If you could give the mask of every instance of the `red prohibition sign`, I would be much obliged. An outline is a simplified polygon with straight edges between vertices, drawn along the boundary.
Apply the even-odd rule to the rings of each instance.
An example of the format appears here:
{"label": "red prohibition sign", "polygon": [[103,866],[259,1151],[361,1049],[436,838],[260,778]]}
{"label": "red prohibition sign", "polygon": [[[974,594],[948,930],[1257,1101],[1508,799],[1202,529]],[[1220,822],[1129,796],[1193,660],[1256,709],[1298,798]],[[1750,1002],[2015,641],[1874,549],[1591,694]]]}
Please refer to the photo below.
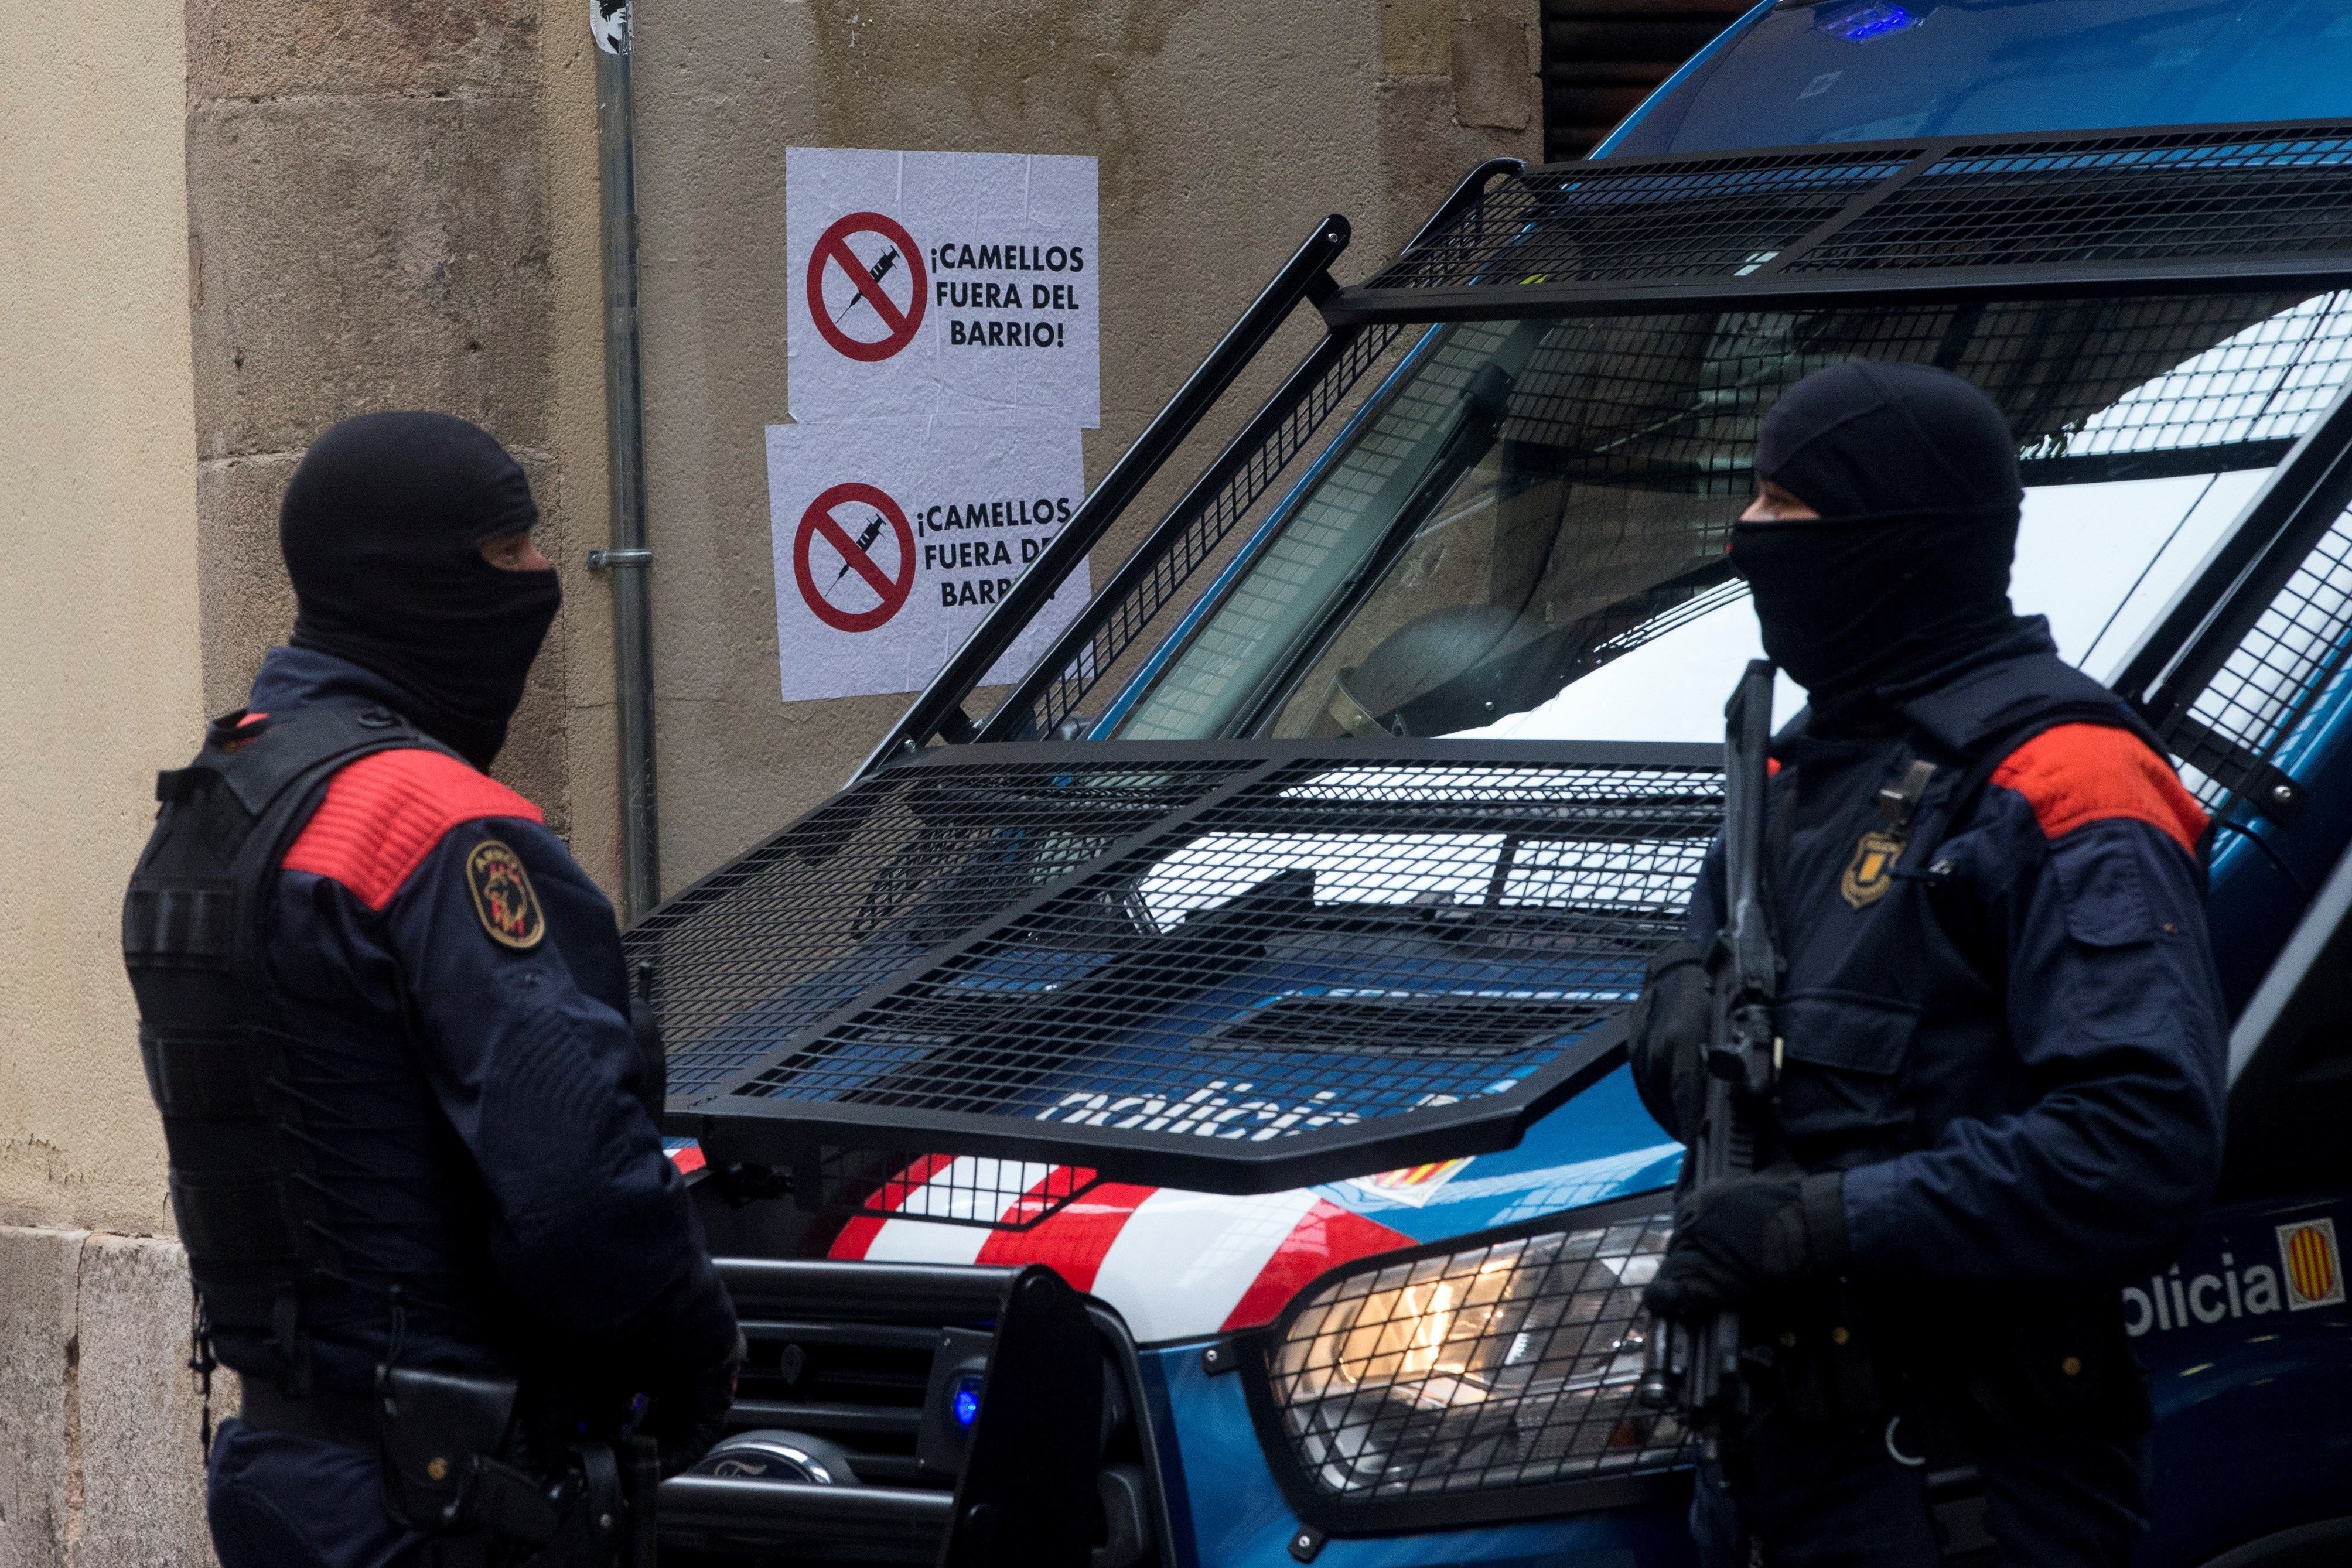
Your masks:
{"label": "red prohibition sign", "polygon": [[[877,362],[893,356],[911,342],[924,318],[929,281],[920,251],[904,227],[887,215],[861,211],[843,217],[825,229],[811,254],[805,285],[810,312],[820,335],[841,354],[861,362]],[[887,336],[868,341],[850,335],[827,308],[824,288],[828,265],[839,267],[856,290],[840,314],[845,320],[861,300],[887,329]],[[846,243],[850,235],[861,233],[876,234],[890,246],[871,266],[860,260]],[[912,286],[909,308],[902,310],[881,285],[883,277],[902,266]]]}
{"label": "red prohibition sign", "polygon": [[[795,581],[809,609],[824,623],[842,632],[861,632],[885,625],[907,601],[915,574],[915,546],[912,531],[902,509],[887,494],[872,486],[851,481],[827,488],[808,506],[799,524],[793,550]],[[811,560],[812,539],[821,535],[842,556],[846,570],[863,580],[880,599],[877,606],[860,612],[845,611],[831,602],[814,579]],[[895,578],[886,574],[869,552],[882,522],[890,527],[898,544],[898,566]],[[873,508],[877,516],[860,538],[853,537],[833,516],[833,508],[852,503]],[[840,581],[845,573],[836,573],[834,581]]]}

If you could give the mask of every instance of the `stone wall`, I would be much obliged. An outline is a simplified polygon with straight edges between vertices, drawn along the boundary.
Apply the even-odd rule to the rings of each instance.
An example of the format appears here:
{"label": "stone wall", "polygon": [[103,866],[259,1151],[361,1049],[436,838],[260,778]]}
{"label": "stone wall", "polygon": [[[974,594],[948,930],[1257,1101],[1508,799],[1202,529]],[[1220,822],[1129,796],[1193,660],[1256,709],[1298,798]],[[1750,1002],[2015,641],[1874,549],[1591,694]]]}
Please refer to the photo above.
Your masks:
{"label": "stone wall", "polygon": [[[214,1562],[204,1522],[199,1385],[186,1366],[189,1300],[184,1253],[175,1242],[61,1229],[0,1227],[0,1568],[194,1568]],[[214,1379],[215,1410],[233,1413],[237,1398],[233,1375]]]}
{"label": "stone wall", "polygon": [[[238,706],[264,650],[285,636],[293,611],[276,546],[276,507],[292,467],[314,435],[351,414],[382,409],[428,408],[473,419],[499,437],[525,465],[544,515],[541,544],[565,579],[568,609],[541,660],[497,772],[541,806],[557,831],[570,833],[579,797],[612,796],[608,593],[584,569],[585,550],[603,541],[600,290],[596,244],[593,68],[583,8],[520,0],[460,5],[434,0],[188,0],[185,138],[205,706],[216,712]],[[590,809],[603,831],[584,856],[609,881],[617,863],[608,803]],[[596,403],[588,421],[576,409],[583,385]]]}

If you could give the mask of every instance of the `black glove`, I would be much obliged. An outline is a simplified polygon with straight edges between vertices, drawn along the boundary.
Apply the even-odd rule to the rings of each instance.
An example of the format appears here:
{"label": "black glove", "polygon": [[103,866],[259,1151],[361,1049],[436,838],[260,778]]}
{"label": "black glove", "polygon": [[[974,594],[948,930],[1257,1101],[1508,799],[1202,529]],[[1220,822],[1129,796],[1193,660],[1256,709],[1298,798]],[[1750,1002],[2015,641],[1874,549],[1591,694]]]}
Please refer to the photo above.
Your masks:
{"label": "black glove", "polygon": [[[633,1365],[650,1401],[637,1430],[657,1441],[663,1475],[674,1474],[698,1460],[723,1435],[739,1373],[748,1353],[727,1288],[705,1254],[645,1314],[635,1342],[644,1348]],[[693,1237],[698,1253],[703,1244],[698,1223]]]}
{"label": "black glove", "polygon": [[661,1473],[666,1477],[680,1473],[700,1458],[724,1436],[728,1416],[733,1404],[739,1373],[747,1356],[747,1345],[739,1331],[729,1356],[654,1395],[642,1430],[659,1446]]}
{"label": "black glove", "polygon": [[1845,1262],[1847,1245],[1843,1213],[1843,1173],[1830,1172],[1806,1176],[1791,1171],[1735,1178],[1687,1196],[1677,1207],[1675,1228],[1658,1273],[1644,1291],[1643,1302],[1656,1315],[1687,1323],[1702,1322],[1726,1308],[1738,1309],[1783,1288],[1835,1273]]}
{"label": "black glove", "polygon": [[1706,949],[1695,943],[1676,943],[1657,953],[1647,967],[1643,989],[1629,1018],[1629,1039],[1635,1084],[1646,1109],[1666,1132],[1687,1144],[1695,1134],[1704,1108],[1706,1082],[1704,1056],[1713,1024],[1712,985],[1705,964]]}

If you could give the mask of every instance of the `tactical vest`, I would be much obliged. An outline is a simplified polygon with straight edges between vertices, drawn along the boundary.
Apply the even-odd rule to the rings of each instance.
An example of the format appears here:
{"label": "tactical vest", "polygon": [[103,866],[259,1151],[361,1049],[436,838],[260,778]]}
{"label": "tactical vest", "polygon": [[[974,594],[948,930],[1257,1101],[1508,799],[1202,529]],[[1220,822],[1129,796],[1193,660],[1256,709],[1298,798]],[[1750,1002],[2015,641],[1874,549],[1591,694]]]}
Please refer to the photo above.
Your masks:
{"label": "tactical vest", "polygon": [[[1776,918],[1786,970],[1777,1016],[1787,1056],[1766,1139],[1810,1170],[1872,1164],[1936,1143],[1941,1129],[1919,1117],[2005,1113],[1982,1100],[1998,1051],[2004,952],[1997,933],[1969,929],[1943,847],[1971,826],[1992,773],[2024,743],[2062,724],[2095,724],[2127,730],[2163,755],[2154,735],[2118,697],[2051,654],[1992,664],[1903,707],[1904,732],[1877,742],[1858,742],[1838,773],[1875,786],[1831,794],[1790,837],[1797,803],[1776,787],[1771,829]],[[2031,1312],[1955,1291],[1932,1300],[1861,1292],[1862,1352],[1843,1355],[1802,1321],[1790,1322],[1800,1347],[1782,1355],[1785,1406],[1808,1420],[1842,1409],[1848,1417],[1910,1407],[1927,1386],[1957,1386],[1995,1419],[2023,1424],[2142,1423],[2147,1407],[2113,1291],[2042,1292]],[[2071,1358],[2083,1375],[2068,1379],[2050,1371]]]}
{"label": "tactical vest", "polygon": [[210,724],[203,748],[188,767],[157,775],[158,820],[131,882],[121,917],[124,958],[140,1011],[139,1042],[150,1091],[163,1120],[172,1204],[205,1326],[265,1334],[275,1353],[277,1381],[290,1393],[307,1392],[308,1365],[297,1306],[306,1279],[341,1279],[341,1250],[313,1171],[302,1094],[289,1080],[284,1006],[264,952],[265,925],[278,866],[331,776],[360,757],[401,747],[446,750],[383,707],[330,703],[306,706],[282,718],[231,714]]}
{"label": "tactical vest", "polygon": [[1777,1015],[1789,1061],[1772,1113],[1779,1144],[1810,1168],[1885,1158],[1933,1141],[1932,1130],[1913,1125],[1914,1110],[1967,1103],[1970,1080],[1985,1064],[1944,1044],[1921,1055],[1915,1033],[1925,1023],[1977,1017],[1997,1030],[2000,956],[1992,935],[1969,928],[1966,897],[1946,896],[1952,867],[1938,852],[1945,841],[1969,827],[1993,771],[2028,740],[2057,725],[2088,723],[2127,729],[2155,747],[2155,738],[2114,694],[2050,654],[1994,663],[1903,707],[1904,732],[1883,740],[1822,744],[1846,755],[1831,792],[1801,819],[1790,788],[1818,764],[1801,763],[1773,790],[1768,873],[1784,972]]}

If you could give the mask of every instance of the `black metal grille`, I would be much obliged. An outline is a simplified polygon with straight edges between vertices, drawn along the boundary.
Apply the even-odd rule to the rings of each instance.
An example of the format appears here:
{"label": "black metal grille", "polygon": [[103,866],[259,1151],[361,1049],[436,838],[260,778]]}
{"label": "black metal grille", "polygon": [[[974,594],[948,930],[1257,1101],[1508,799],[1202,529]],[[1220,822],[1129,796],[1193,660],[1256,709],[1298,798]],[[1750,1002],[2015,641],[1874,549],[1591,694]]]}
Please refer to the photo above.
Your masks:
{"label": "black metal grille", "polygon": [[1885,268],[1979,267],[2127,263],[2339,251],[2352,246],[2352,126],[2287,134],[2237,130],[2161,132],[2053,142],[2043,138],[1948,144],[1927,153],[1935,160],[1912,181],[1790,262],[1794,273]]}
{"label": "black metal grille", "polygon": [[866,779],[649,915],[625,936],[630,959],[654,964],[656,1008],[664,1026],[672,1102],[691,1102],[735,1071],[877,982],[1150,825],[1223,776],[1247,769],[1243,761],[1204,763],[1183,776],[1095,768],[1076,779],[1055,761],[1032,760],[946,769],[898,770]]}
{"label": "black metal grille", "polygon": [[1101,1183],[1101,1173],[1086,1166],[986,1157],[955,1157],[891,1146],[847,1146],[820,1144],[794,1163],[793,1182],[809,1207],[836,1208],[872,1218],[909,1219],[1005,1231],[1025,1231],[1058,1213]]}
{"label": "black metal grille", "polygon": [[2251,782],[2244,764],[2249,760],[2274,767],[2284,764],[2307,719],[2338,693],[2352,664],[2352,512],[2346,512],[2327,528],[2188,708],[2188,716],[2204,734],[2234,746],[2238,768],[2198,768],[2197,729],[2167,737],[2184,750],[2184,779],[2210,810],[2218,810]]}
{"label": "black metal grille", "polygon": [[1500,1508],[1530,1514],[1573,1505],[1580,1486],[1588,1505],[1619,1499],[1591,1494],[1594,1483],[1659,1476],[1688,1461],[1688,1440],[1675,1416],[1645,1410],[1636,1401],[1646,1324],[1638,1299],[1662,1258],[1672,1226],[1654,1197],[1568,1217],[1550,1229],[1424,1249],[1330,1279],[1304,1295],[1268,1336],[1263,1386],[1253,1402],[1303,1514],[1356,1531],[1480,1517]]}
{"label": "black metal grille", "polygon": [[[1595,1027],[1632,1001],[1647,953],[1675,933],[1721,806],[1711,748],[1475,743],[1213,747],[1096,743],[1064,747],[974,747],[904,764],[868,779],[748,859],[689,920],[661,911],[670,946],[630,937],[658,966],[656,996],[673,1052],[673,1110],[699,1115],[704,1138],[807,1171],[843,1150],[939,1150],[989,1158],[976,1183],[1015,1199],[1056,1163],[1110,1176],[1234,1191],[1263,1190],[1406,1163],[1425,1145],[1494,1146],[1598,1069]],[[870,905],[858,873],[893,858],[907,867]],[[877,1176],[872,1163],[827,1189]]]}
{"label": "black metal grille", "polygon": [[1718,307],[1790,295],[1961,287],[1992,293],[2095,283],[2113,292],[2192,279],[2219,287],[2260,287],[2263,277],[2318,281],[2352,269],[2352,123],[2174,128],[2124,133],[1928,139],[1547,165],[1497,182],[1452,222],[1358,288],[1343,290],[1324,307],[1335,324],[1669,308],[1696,297]]}
{"label": "black metal grille", "polygon": [[2020,438],[2030,486],[2265,465],[2278,462],[2352,372],[2352,294],[2318,294],[2195,295],[1937,303],[1564,320],[1550,326],[1513,396],[1502,434],[1520,469],[1589,483],[1697,492],[1744,502],[1753,487],[1749,461],[1762,416],[1785,388],[1811,371],[1858,358],[1938,364],[1981,384],[2004,409]]}
{"label": "black metal grille", "polygon": [[1608,161],[1533,170],[1497,182],[1455,223],[1415,246],[1361,287],[1366,293],[1405,288],[1557,287],[1560,284],[1749,276],[1798,247],[1800,240],[1894,177],[1921,154],[1916,146],[1846,146],[1654,160]]}
{"label": "black metal grille", "polygon": [[[1122,722],[1136,739],[1247,731],[1270,711],[1272,734],[1448,734],[1536,706],[1593,668],[1742,591],[1726,580],[1721,554],[1730,524],[1753,492],[1751,461],[1762,417],[1788,385],[1817,369],[1859,358],[1941,365],[1985,386],[2018,433],[2026,483],[2038,486],[2254,468],[2277,463],[2352,373],[2352,294],[2336,291],[1901,302],[1454,325],[1437,329],[1246,572],[1238,576]],[[1488,593],[1517,607],[1517,622],[1481,664],[1423,685],[1367,675],[1384,640],[1425,605],[1404,591],[1474,549],[1503,549],[1498,531],[1431,528],[1396,552],[1381,587],[1286,686],[1250,695],[1230,672],[1265,668],[1265,648],[1312,643],[1321,624],[1303,597],[1337,570],[1335,553],[1363,550],[1366,527],[1416,451],[1459,416],[1461,391],[1484,366],[1501,361],[1517,371],[1493,466],[1496,517],[1531,538],[1552,529],[1548,554],[1492,555]],[[1474,479],[1463,508],[1483,505]]]}
{"label": "black metal grille", "polygon": [[1357,334],[1341,345],[1326,372],[1291,408],[1224,483],[1205,496],[1188,497],[1185,511],[1169,519],[1175,531],[1154,534],[1160,549],[1122,590],[1097,598],[1084,612],[1086,642],[1056,670],[1041,672],[1046,682],[1021,713],[1018,694],[987,726],[992,737],[1047,737],[1077,710],[1087,695],[1274,485],[1394,343],[1401,329],[1383,326]]}

